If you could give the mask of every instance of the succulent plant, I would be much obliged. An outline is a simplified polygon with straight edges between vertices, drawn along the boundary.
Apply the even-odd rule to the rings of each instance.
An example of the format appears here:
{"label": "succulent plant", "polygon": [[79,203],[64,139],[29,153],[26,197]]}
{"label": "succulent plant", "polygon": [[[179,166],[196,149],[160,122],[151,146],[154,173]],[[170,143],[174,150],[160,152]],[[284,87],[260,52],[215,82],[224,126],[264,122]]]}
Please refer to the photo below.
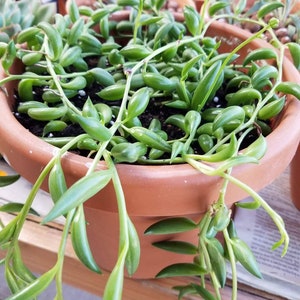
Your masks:
{"label": "succulent plant", "polygon": [[[23,295],[35,297],[55,278],[57,279],[57,300],[62,298],[60,275],[62,271],[65,241],[70,231],[74,249],[81,261],[92,270],[99,272],[89,248],[82,204],[89,198],[94,195],[112,181],[119,209],[120,233],[120,250],[118,259],[107,283],[103,299],[121,299],[124,267],[132,275],[139,264],[139,240],[126,209],[126,200],[115,164],[129,163],[157,165],[187,163],[202,174],[222,177],[224,181],[219,196],[200,222],[196,224],[191,220],[177,218],[164,220],[149,227],[146,233],[151,234],[172,233],[176,222],[176,230],[199,229],[199,243],[192,245],[181,243],[172,244],[172,251],[191,249],[196,256],[193,264],[167,267],[158,276],[198,275],[204,282],[204,277],[209,276],[215,289],[216,297],[212,296],[202,284],[179,288],[180,295],[188,293],[205,294],[207,299],[220,299],[219,290],[225,283],[227,254],[215,237],[218,232],[223,231],[230,263],[234,269],[237,260],[254,275],[259,277],[260,273],[251,251],[236,235],[230,209],[226,205],[225,196],[229,182],[233,183],[253,197],[253,201],[241,204],[242,208],[255,209],[262,205],[277,226],[282,238],[273,247],[283,246],[283,255],[288,248],[288,236],[280,216],[267,205],[264,200],[249,187],[232,176],[230,170],[238,165],[259,162],[266,150],[265,136],[271,129],[269,120],[276,116],[284,107],[287,93],[300,99],[300,86],[293,82],[282,82],[283,50],[278,54],[274,48],[259,48],[251,52],[241,61],[237,61],[237,52],[277,24],[276,20],[271,20],[257,33],[240,42],[229,53],[219,53],[219,47],[224,40],[204,36],[213,21],[214,13],[227,6],[228,2],[205,1],[200,15],[193,7],[185,7],[181,21],[177,20],[172,13],[162,9],[164,0],[119,0],[113,4],[100,3],[96,10],[86,7],[77,8],[73,0],[68,15],[56,15],[53,24],[42,22],[18,33],[16,41],[10,39],[0,54],[2,66],[7,76],[0,81],[0,86],[12,80],[18,80],[18,91],[21,102],[16,114],[22,114],[44,124],[41,136],[44,141],[61,146],[40,174],[20,214],[0,232],[3,236],[1,242],[8,250],[5,260],[8,275],[14,272],[15,277],[6,276],[8,283],[14,287],[15,299],[25,299]],[[49,190],[55,204],[42,221],[46,223],[60,216],[67,216],[57,262],[51,269],[38,278],[33,277],[29,270],[25,274],[18,248],[18,237],[36,192],[49,174]],[[65,184],[65,176],[60,159],[73,147],[86,150],[93,160],[86,175],[69,188]],[[154,107],[158,116],[164,109],[171,113],[164,121],[155,116],[148,124],[143,124],[144,114]],[[55,134],[74,124],[83,131],[75,136],[55,137]],[[15,60],[22,60],[26,72],[15,74],[9,72]],[[246,20],[245,16],[238,18],[246,1],[240,1],[234,16],[237,20]],[[125,8],[128,18],[116,21],[112,19],[118,11],[124,13]],[[107,169],[97,171],[96,166],[100,159],[105,161]],[[236,271],[233,275],[233,299],[236,299]],[[96,87],[94,100],[88,92],[89,87]],[[166,130],[173,127],[181,135],[175,136]],[[255,132],[254,139],[244,145],[247,136]],[[162,248],[171,248],[168,241],[155,246]],[[270,59],[276,61],[275,65],[259,63]],[[205,22],[206,8],[212,18]],[[260,6],[259,14],[266,15],[266,9]],[[24,275],[28,276],[22,281],[14,280]],[[17,268],[11,261],[19,262]],[[95,30],[96,25],[100,25],[100,30]],[[217,101],[223,97],[222,105]],[[9,230],[14,225],[17,229]],[[27,43],[27,47],[19,46]],[[243,148],[243,154],[238,153]]]}
{"label": "succulent plant", "polygon": [[49,21],[56,11],[56,7],[54,3],[43,4],[38,0],[23,0],[19,1],[13,0],[0,0],[0,42],[8,42],[12,38],[14,38],[21,30],[33,25],[38,24],[41,20]]}

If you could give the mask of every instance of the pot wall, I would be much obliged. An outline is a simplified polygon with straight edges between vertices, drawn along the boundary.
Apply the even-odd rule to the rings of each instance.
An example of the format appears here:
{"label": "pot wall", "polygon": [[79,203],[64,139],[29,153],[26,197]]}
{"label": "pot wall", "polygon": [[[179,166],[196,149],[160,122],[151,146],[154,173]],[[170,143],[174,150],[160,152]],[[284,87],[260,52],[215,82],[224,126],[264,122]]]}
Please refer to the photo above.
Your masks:
{"label": "pot wall", "polygon": [[291,194],[292,200],[297,209],[300,210],[300,147],[299,145],[296,153],[291,163],[290,168],[290,182]]}
{"label": "pot wall", "polygon": [[[153,240],[143,235],[144,230],[153,222],[161,218],[169,216],[201,216],[213,202],[217,200],[222,180],[216,177],[210,177],[200,174],[188,165],[166,166],[144,166],[120,164],[117,167],[124,189],[128,211],[136,226],[143,225],[138,230],[143,248],[141,262],[137,277],[150,277],[170,262],[179,262],[178,257],[167,252],[165,257],[163,250],[154,249],[151,244]],[[284,110],[273,131],[267,138],[268,150],[265,156],[258,165],[251,164],[237,167],[232,174],[256,190],[260,190],[276,178],[287,166],[295,153],[300,137],[300,130],[299,125],[300,111],[299,102],[290,97]],[[11,83],[6,85],[9,96],[8,102],[4,92],[0,91],[0,109],[1,113],[0,124],[0,151],[6,160],[17,172],[33,183],[42,169],[53,156],[57,149],[34,136],[18,123],[10,112],[14,100],[12,91],[13,85]],[[113,225],[117,225],[116,217],[117,207],[113,188],[111,184],[85,203],[85,210],[88,223],[87,227],[92,247],[101,244],[100,251],[92,249],[100,266],[110,269],[112,264],[105,254],[112,253],[118,243],[117,228],[113,229]],[[68,152],[63,158],[62,163],[69,185],[80,178],[86,173],[91,162],[89,159]],[[217,23],[208,31],[211,36],[223,36],[227,30],[235,38],[228,39],[227,44],[229,48],[245,39],[244,33],[229,25]],[[229,185],[226,201],[229,206],[235,202],[244,198],[246,194],[235,186]],[[284,68],[284,79],[291,81],[300,81],[299,74],[292,66],[290,62],[286,60]],[[241,54],[246,53],[257,48],[270,46],[262,41],[254,41],[248,50],[243,50]],[[156,270],[147,271],[149,265],[157,263],[157,257],[160,257],[160,264],[156,266]],[[93,241],[96,234],[106,242]],[[197,236],[188,236],[187,239],[196,242]],[[106,237],[102,231],[107,228],[111,230]],[[106,166],[100,162],[98,168],[103,170]],[[114,220],[112,225],[108,225],[110,215]],[[146,266],[146,273],[142,273],[142,266]],[[47,189],[46,182],[42,188]],[[96,221],[102,221],[100,226]],[[18,71],[12,69],[12,73]],[[143,217],[147,217],[144,222]],[[169,238],[179,238],[175,236]],[[3,72],[0,76],[4,76]]]}
{"label": "pot wall", "polygon": [[[193,262],[193,255],[185,255],[173,253],[154,247],[152,243],[164,240],[179,240],[196,244],[198,237],[198,232],[194,230],[189,232],[181,233],[174,235],[161,235],[157,236],[153,235],[144,235],[144,231],[151,225],[161,219],[160,217],[138,216],[132,216],[131,219],[135,226],[140,237],[141,249],[141,260],[137,271],[134,273],[133,278],[137,279],[154,278],[158,272],[168,265],[181,262]],[[117,259],[118,249],[118,241],[119,229],[118,214],[88,207],[85,207],[85,215],[88,226],[89,242],[95,258],[103,270],[109,271],[112,270]],[[185,216],[198,221],[202,216],[198,214]],[[106,227],[106,231],[99,230]],[[97,235],[97,239],[93,238]]]}

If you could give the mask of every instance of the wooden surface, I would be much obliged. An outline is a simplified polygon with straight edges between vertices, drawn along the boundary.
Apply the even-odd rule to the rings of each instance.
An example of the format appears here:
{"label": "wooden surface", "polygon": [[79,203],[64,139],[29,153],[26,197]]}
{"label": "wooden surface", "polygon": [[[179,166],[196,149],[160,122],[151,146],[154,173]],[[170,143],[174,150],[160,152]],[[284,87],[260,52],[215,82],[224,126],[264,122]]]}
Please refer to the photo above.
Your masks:
{"label": "wooden surface", "polygon": [[[51,226],[42,226],[38,223],[38,219],[33,218],[27,221],[21,236],[21,248],[24,261],[31,270],[40,273],[45,271],[53,265],[56,259],[56,253],[60,241],[61,231],[60,225],[54,224]],[[135,280],[127,278],[125,280],[123,300],[177,300],[176,293],[171,287],[188,283],[187,278],[182,278],[143,280]],[[65,261],[64,274],[64,280],[65,282],[94,294],[101,296],[108,277],[108,272],[100,275],[94,273],[83,267],[74,254],[70,241],[67,246],[67,253]],[[280,300],[285,298],[279,297],[256,290],[249,286],[241,285],[239,287],[238,300],[260,300],[265,299]],[[222,291],[223,300],[231,299],[230,282]],[[5,225],[14,216],[0,212],[0,217]],[[184,299],[200,299],[191,296]],[[3,258],[4,252],[0,251],[0,257]],[[198,280],[195,277],[195,282]]]}

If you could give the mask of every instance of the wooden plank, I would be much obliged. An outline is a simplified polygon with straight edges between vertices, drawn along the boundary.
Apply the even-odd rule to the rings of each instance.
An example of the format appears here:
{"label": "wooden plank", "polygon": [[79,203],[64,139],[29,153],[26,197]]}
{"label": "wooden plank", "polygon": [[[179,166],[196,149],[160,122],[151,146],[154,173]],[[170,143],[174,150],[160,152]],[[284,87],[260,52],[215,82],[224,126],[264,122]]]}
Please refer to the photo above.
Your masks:
{"label": "wooden plank", "polygon": [[[28,267],[35,272],[40,273],[44,272],[54,264],[56,260],[57,250],[59,246],[61,234],[61,225],[55,223],[45,226],[38,224],[39,219],[34,217],[26,222],[20,237],[22,255],[25,262]],[[172,300],[177,300],[177,293],[171,288],[174,286],[187,284],[191,278],[181,278],[138,280],[127,278],[125,279],[124,288],[123,299],[128,300],[151,300],[155,299]],[[64,281],[76,287],[97,295],[101,296],[110,273],[105,272],[101,275],[91,272],[80,263],[73,250],[70,239],[68,239],[64,271]],[[238,300],[267,300],[265,299],[279,300],[284,299],[251,288],[245,285],[241,285],[238,296]],[[230,281],[227,286],[222,291],[223,299],[231,299]],[[8,223],[14,216],[4,213],[0,213],[0,218],[4,224]],[[194,300],[199,298],[191,296],[184,299]],[[4,257],[4,252],[0,250],[0,257]],[[198,279],[195,277],[194,282],[196,283]]]}

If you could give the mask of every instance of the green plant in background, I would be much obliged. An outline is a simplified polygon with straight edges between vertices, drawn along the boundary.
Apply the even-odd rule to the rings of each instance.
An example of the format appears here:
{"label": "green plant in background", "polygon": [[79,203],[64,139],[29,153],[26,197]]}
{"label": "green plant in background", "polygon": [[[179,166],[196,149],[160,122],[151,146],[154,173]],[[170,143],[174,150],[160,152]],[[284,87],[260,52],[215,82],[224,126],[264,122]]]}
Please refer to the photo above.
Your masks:
{"label": "green plant in background", "polygon": [[54,14],[56,10],[56,6],[53,4],[41,4],[41,0],[22,0],[18,1],[14,0],[0,0],[0,42],[9,42],[9,40],[15,37],[21,30],[29,27],[33,25],[37,24],[41,21],[49,21]]}
{"label": "green plant in background", "polygon": [[18,175],[8,175],[3,171],[0,170],[0,187],[3,187],[11,184],[15,182],[19,179],[20,176]]}
{"label": "green plant in background", "polygon": [[[164,1],[150,1],[120,0],[113,4],[98,3],[98,8],[78,7],[72,2],[69,15],[56,14],[53,24],[44,21],[19,32],[14,40],[1,44],[1,63],[8,76],[0,81],[1,86],[10,80],[18,80],[18,92],[21,102],[18,108],[18,114],[26,115],[41,124],[41,139],[61,147],[39,176],[19,214],[0,231],[0,245],[8,251],[4,259],[7,282],[13,294],[9,299],[31,299],[37,296],[55,279],[57,290],[56,299],[62,299],[62,270],[67,237],[70,231],[73,246],[78,257],[87,267],[96,272],[102,272],[93,259],[87,240],[83,207],[83,203],[112,181],[115,189],[119,210],[120,232],[119,256],[107,283],[103,299],[122,299],[124,267],[132,275],[138,266],[140,253],[138,237],[126,209],[126,201],[115,163],[162,164],[187,163],[205,175],[222,177],[224,181],[219,197],[199,223],[185,218],[168,219],[152,225],[145,233],[150,234],[181,232],[193,229],[199,229],[199,239],[196,245],[180,242],[162,242],[155,245],[166,250],[195,255],[194,263],[166,267],[157,277],[180,275],[200,276],[199,283],[177,288],[181,296],[190,293],[198,294],[205,299],[220,299],[220,289],[225,285],[227,260],[231,265],[233,277],[233,299],[237,298],[236,262],[240,262],[252,274],[259,277],[260,273],[254,257],[250,249],[237,235],[231,213],[224,200],[228,183],[234,183],[253,197],[253,202],[237,204],[248,209],[264,208],[277,226],[281,236],[274,249],[283,244],[283,255],[287,249],[289,239],[280,216],[252,189],[231,175],[231,169],[238,165],[259,162],[266,150],[265,136],[272,130],[268,121],[279,114],[284,106],[287,93],[300,98],[300,86],[291,82],[282,82],[283,50],[279,54],[273,49],[259,49],[250,53],[240,65],[235,62],[237,51],[266,31],[271,31],[278,22],[271,19],[261,30],[239,45],[229,53],[219,53],[220,40],[204,36],[214,19],[204,21],[205,11],[219,11],[209,0],[205,2],[201,14],[191,7],[184,8],[184,22],[176,20],[172,14],[162,9]],[[48,183],[54,206],[43,220],[44,224],[60,216],[66,216],[65,223],[56,263],[49,271],[37,278],[25,267],[21,259],[18,243],[19,235],[37,191],[49,174]],[[74,148],[85,151],[93,160],[86,175],[68,189],[60,160],[65,153]],[[161,120],[156,116],[147,122],[143,118],[154,108],[168,112],[167,119]],[[21,74],[10,74],[10,68],[16,59],[21,59],[25,67],[25,72]],[[59,134],[74,125],[82,129],[78,136],[64,136]],[[125,8],[129,18],[118,22],[110,18],[116,12]],[[215,289],[214,295],[205,289],[205,279],[208,275]],[[258,61],[274,58],[276,65],[259,66]],[[97,162],[104,160],[107,166],[106,170],[96,171]],[[216,237],[217,232],[223,233],[225,244],[221,244]],[[95,93],[87,94],[91,87],[96,89]],[[94,29],[95,24],[100,26],[100,33]]]}
{"label": "green plant in background", "polygon": [[231,1],[225,0],[214,0],[208,11],[209,15],[219,20],[224,20],[231,24],[237,25],[244,29],[254,33],[267,25],[269,19],[275,16],[279,23],[270,31],[266,31],[261,37],[269,42],[277,48],[284,49],[284,44],[288,48],[287,51],[290,52],[292,58],[297,69],[300,70],[300,11],[292,10],[298,1],[288,0],[283,2],[278,0],[274,1],[262,0],[256,0],[251,8],[246,9],[247,1],[239,1],[237,6],[233,6]]}
{"label": "green plant in background", "polygon": [[[19,180],[20,176],[21,175],[16,174],[8,175],[5,171],[1,170],[0,171],[0,188],[5,187],[14,183]],[[22,209],[23,205],[22,203],[16,202],[10,202],[12,203],[8,203],[1,205],[0,210],[1,212],[16,213],[20,211]],[[38,215],[38,214],[35,210],[31,208],[30,211],[31,214]],[[1,220],[0,221],[0,226],[1,228],[5,227]]]}

